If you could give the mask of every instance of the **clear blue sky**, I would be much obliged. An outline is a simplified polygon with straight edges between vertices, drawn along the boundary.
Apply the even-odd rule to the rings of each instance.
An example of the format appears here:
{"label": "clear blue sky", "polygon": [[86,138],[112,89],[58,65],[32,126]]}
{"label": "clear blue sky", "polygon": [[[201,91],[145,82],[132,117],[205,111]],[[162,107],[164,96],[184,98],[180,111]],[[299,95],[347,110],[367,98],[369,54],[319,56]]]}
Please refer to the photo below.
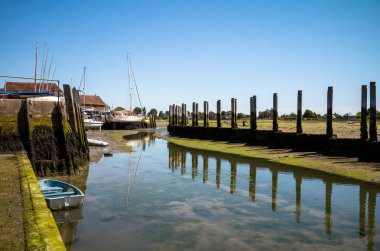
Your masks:
{"label": "clear blue sky", "polygon": [[34,1],[0,0],[0,74],[34,76],[35,41],[40,43],[40,58],[45,43],[54,54],[53,66],[57,67],[56,77],[64,83],[80,84],[83,66],[87,66],[89,93],[100,95],[109,104],[115,106],[127,104],[127,72],[126,53],[130,53],[143,104],[149,109],[167,110],[170,103],[187,103],[189,109],[193,101],[199,102],[202,110],[204,100],[210,101],[210,110],[215,110],[217,99],[222,99],[222,110],[229,110],[230,97],[238,98],[238,111],[249,113],[249,96],[257,94],[259,111],[271,107],[273,91],[279,94],[279,114],[295,111],[297,90],[302,89],[304,94],[304,107],[325,114],[327,86],[334,85],[334,111],[339,113],[354,112],[360,110],[360,89],[362,84],[377,81],[380,90],[380,1],[357,0],[295,1],[220,1],[140,0],[126,1]]}

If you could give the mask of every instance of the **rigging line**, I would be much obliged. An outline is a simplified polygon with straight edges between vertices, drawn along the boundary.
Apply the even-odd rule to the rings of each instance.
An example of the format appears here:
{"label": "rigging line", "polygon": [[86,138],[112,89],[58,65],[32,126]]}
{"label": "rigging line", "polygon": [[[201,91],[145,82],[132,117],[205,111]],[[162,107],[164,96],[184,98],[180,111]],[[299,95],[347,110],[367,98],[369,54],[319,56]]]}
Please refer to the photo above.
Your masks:
{"label": "rigging line", "polygon": [[[47,79],[51,78],[50,77],[51,68],[54,57],[54,52],[52,55],[51,61],[49,65],[49,67]],[[47,87],[49,87],[49,81],[47,81],[46,86],[46,90],[51,89]]]}
{"label": "rigging line", "polygon": [[128,206],[129,196],[134,184],[135,177],[137,176],[137,172],[139,167],[142,154],[143,150],[143,148],[141,147],[139,156],[135,170],[135,171],[134,175],[131,175],[132,169],[131,171],[130,159],[129,157],[129,162],[128,179],[129,183],[128,181],[127,193],[126,206]]}
{"label": "rigging line", "polygon": [[[51,83],[53,81],[55,74],[56,70],[56,66],[55,66],[51,80]],[[49,93],[51,91],[52,85],[52,83],[49,87]]]}
{"label": "rigging line", "polygon": [[[49,53],[49,45],[47,48],[47,52],[46,56],[45,61],[43,72],[43,80],[45,77],[46,69]],[[44,84],[46,83],[42,83],[42,87]]]}
{"label": "rigging line", "polygon": [[45,42],[44,47],[43,54],[41,62],[40,77],[39,84],[39,88],[41,84],[41,79],[43,79],[42,76],[43,68],[44,64],[44,60],[46,51],[46,44]]}
{"label": "rigging line", "polygon": [[[84,76],[82,71],[82,74],[80,84],[78,90],[81,90],[82,80],[83,82],[83,76]],[[83,89],[84,91],[84,88]]]}
{"label": "rigging line", "polygon": [[137,86],[136,79],[135,81],[135,76],[133,70],[132,65],[130,64],[132,76],[134,81],[135,86],[138,98],[141,110],[142,109],[143,109],[141,102],[140,96],[139,93]]}

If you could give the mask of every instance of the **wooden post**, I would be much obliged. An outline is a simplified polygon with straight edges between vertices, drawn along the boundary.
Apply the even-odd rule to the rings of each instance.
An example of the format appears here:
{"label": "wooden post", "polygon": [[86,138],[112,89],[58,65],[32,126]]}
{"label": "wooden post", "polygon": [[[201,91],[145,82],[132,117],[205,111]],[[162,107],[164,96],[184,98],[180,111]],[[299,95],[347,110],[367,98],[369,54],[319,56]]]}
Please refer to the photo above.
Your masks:
{"label": "wooden post", "polygon": [[234,110],[235,118],[234,119],[235,123],[234,128],[237,128],[237,100],[238,99],[234,98],[234,106],[235,112]]}
{"label": "wooden post", "polygon": [[217,127],[220,128],[221,126],[221,100],[218,100],[217,103]]}
{"label": "wooden post", "polygon": [[195,126],[195,102],[193,102],[192,105],[192,117],[191,115],[192,119],[192,126]]}
{"label": "wooden post", "polygon": [[234,128],[235,124],[234,118],[235,120],[234,111],[235,113],[234,108],[234,103],[235,105],[234,100],[234,98],[231,98],[231,128]]}
{"label": "wooden post", "polygon": [[208,179],[208,156],[204,155],[203,156],[203,183],[207,183]]}
{"label": "wooden post", "polygon": [[256,97],[255,95],[250,98],[250,126],[251,130],[257,131],[257,116]]}
{"label": "wooden post", "polygon": [[273,96],[273,132],[278,132],[278,98],[277,93],[274,93]]}
{"label": "wooden post", "polygon": [[74,99],[71,87],[69,86],[71,85],[64,84],[63,86],[65,99],[66,105],[66,109],[68,117],[68,121],[73,131],[74,131],[77,133],[78,133],[77,129],[78,129],[76,118],[76,112],[74,104]]}
{"label": "wooden post", "polygon": [[172,107],[173,106],[169,105],[169,125],[172,125]]}
{"label": "wooden post", "polygon": [[175,125],[178,125],[178,114],[179,110],[177,105],[173,106],[175,107],[175,112],[174,110],[175,118]]}
{"label": "wooden post", "polygon": [[208,127],[209,125],[209,111],[208,102],[206,101],[204,101],[204,117],[203,115],[204,119],[204,127]]}
{"label": "wooden post", "polygon": [[237,170],[237,166],[236,162],[232,161],[234,162],[231,162],[231,168],[230,185],[230,193],[233,194],[236,190],[236,184]]}
{"label": "wooden post", "polygon": [[370,138],[371,141],[377,141],[377,134],[376,115],[376,82],[370,82],[370,126],[369,130]]}
{"label": "wooden post", "polygon": [[302,127],[302,90],[300,90],[298,91],[297,104],[297,133],[301,133],[303,132]]}
{"label": "wooden post", "polygon": [[361,140],[365,141],[368,139],[368,135],[367,116],[367,87],[366,85],[362,85],[361,94],[361,119],[360,136]]}
{"label": "wooden post", "polygon": [[198,103],[195,104],[196,110],[196,126],[199,126],[199,114]]}
{"label": "wooden post", "polygon": [[331,138],[333,135],[332,117],[333,97],[333,87],[329,86],[331,87],[328,87],[327,100],[327,120],[326,133],[329,138]]}
{"label": "wooden post", "polygon": [[183,122],[184,120],[183,125],[186,126],[187,126],[187,121],[188,123],[187,119],[188,121],[187,114],[187,105],[185,104],[183,104]]}

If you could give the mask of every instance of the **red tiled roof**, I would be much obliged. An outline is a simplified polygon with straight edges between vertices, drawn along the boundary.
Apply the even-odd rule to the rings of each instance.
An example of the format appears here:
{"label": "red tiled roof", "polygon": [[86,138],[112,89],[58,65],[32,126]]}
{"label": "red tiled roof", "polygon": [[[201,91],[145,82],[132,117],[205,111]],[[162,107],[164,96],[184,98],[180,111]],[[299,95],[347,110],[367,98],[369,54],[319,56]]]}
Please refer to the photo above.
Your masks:
{"label": "red tiled roof", "polygon": [[100,96],[94,95],[80,95],[80,101],[82,105],[90,106],[94,105],[101,106],[107,106],[107,104],[102,100]]}
{"label": "red tiled roof", "polygon": [[58,91],[62,93],[62,90],[58,88],[57,84],[53,83],[49,84],[43,83],[36,83],[36,84],[32,82],[6,82],[4,86],[4,90],[12,92],[32,92],[39,91],[41,85],[41,91],[49,91],[49,90],[54,93]]}

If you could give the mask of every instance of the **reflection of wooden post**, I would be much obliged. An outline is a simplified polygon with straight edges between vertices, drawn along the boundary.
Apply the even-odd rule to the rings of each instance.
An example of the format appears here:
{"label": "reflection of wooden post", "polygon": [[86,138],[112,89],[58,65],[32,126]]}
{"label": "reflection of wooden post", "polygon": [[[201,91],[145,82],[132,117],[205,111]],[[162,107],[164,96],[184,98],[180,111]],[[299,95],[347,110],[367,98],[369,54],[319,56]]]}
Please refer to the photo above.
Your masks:
{"label": "reflection of wooden post", "polygon": [[331,215],[331,204],[332,188],[332,184],[330,181],[326,181],[325,186],[325,225],[326,232],[329,236],[332,232]]}
{"label": "reflection of wooden post", "polygon": [[209,125],[209,109],[208,102],[206,101],[204,101],[204,116],[203,114],[204,120],[204,127],[208,127]]}
{"label": "reflection of wooden post", "polygon": [[204,155],[203,156],[203,183],[207,183],[208,179],[208,157]]}
{"label": "reflection of wooden post", "polygon": [[368,200],[368,227],[367,246],[367,250],[373,250],[374,244],[375,226],[375,220],[376,200],[376,192],[372,191],[369,191]]}
{"label": "reflection of wooden post", "polygon": [[220,186],[221,169],[221,160],[220,158],[216,158],[216,185],[218,189]]}
{"label": "reflection of wooden post", "polygon": [[363,238],[366,234],[365,218],[366,216],[365,212],[366,202],[366,193],[365,189],[361,186],[360,185],[359,200],[359,237]]}
{"label": "reflection of wooden post", "polygon": [[278,132],[278,98],[277,93],[274,93],[273,96],[273,132]]}
{"label": "reflection of wooden post", "polygon": [[333,98],[333,87],[329,86],[331,87],[328,87],[327,100],[327,120],[326,133],[327,137],[331,138],[333,135],[333,129],[332,120],[333,122],[332,116]]}
{"label": "reflection of wooden post", "polygon": [[276,211],[276,206],[277,190],[278,178],[278,174],[277,170],[273,170],[272,173],[272,211]]}
{"label": "reflection of wooden post", "polygon": [[377,141],[377,134],[376,115],[376,82],[370,82],[370,126],[369,130],[370,138],[371,141]]}
{"label": "reflection of wooden post", "polygon": [[297,104],[297,133],[301,133],[303,132],[302,127],[302,91],[300,90],[298,91]]}
{"label": "reflection of wooden post", "polygon": [[183,151],[181,155],[181,175],[185,175],[186,173],[186,151]]}
{"label": "reflection of wooden post", "polygon": [[257,130],[257,119],[256,102],[256,97],[255,95],[250,98],[250,127],[253,131]]}
{"label": "reflection of wooden post", "polygon": [[361,140],[366,141],[368,138],[367,118],[367,87],[366,85],[362,85],[361,94],[361,125],[360,129],[361,135],[360,133]]}
{"label": "reflection of wooden post", "polygon": [[220,128],[221,126],[221,100],[218,100],[217,103],[217,127]]}
{"label": "reflection of wooden post", "polygon": [[196,121],[195,116],[195,102],[193,102],[192,105],[192,117],[191,115],[192,119],[192,126],[195,126],[196,125],[195,122]]}
{"label": "reflection of wooden post", "polygon": [[196,114],[196,126],[199,126],[199,114],[198,103],[195,104]]}
{"label": "reflection of wooden post", "polygon": [[296,205],[295,216],[297,223],[300,223],[301,209],[301,193],[302,177],[297,175],[296,177],[295,175],[296,192]]}
{"label": "reflection of wooden post", "polygon": [[249,186],[249,196],[253,201],[255,200],[256,182],[256,168],[252,162],[250,165],[250,169]]}
{"label": "reflection of wooden post", "polygon": [[197,176],[198,160],[198,155],[194,153],[190,154],[192,155],[192,179],[194,180]]}
{"label": "reflection of wooden post", "polygon": [[236,175],[237,169],[236,162],[231,162],[231,170],[230,187],[230,192],[231,194],[235,192],[236,190]]}

